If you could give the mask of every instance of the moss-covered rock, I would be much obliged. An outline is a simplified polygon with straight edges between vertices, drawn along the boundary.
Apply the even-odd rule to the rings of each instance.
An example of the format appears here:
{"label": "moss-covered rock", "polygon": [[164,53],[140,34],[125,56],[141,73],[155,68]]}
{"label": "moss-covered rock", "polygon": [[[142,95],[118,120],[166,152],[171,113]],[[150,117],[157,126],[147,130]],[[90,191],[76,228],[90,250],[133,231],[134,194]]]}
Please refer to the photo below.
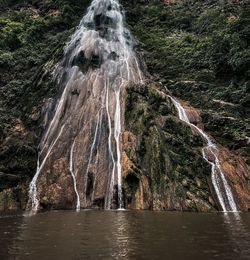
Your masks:
{"label": "moss-covered rock", "polygon": [[[126,202],[127,206],[133,208],[141,207],[141,200],[144,201],[148,208],[158,210],[177,210],[208,211],[213,210],[213,206],[210,202],[209,197],[211,196],[207,180],[210,173],[208,165],[204,162],[199,148],[203,146],[201,138],[193,134],[190,128],[176,117],[176,112],[171,102],[165,93],[159,90],[159,86],[152,84],[131,86],[127,90],[126,102],[125,127],[132,135],[134,140],[129,145],[125,145],[125,151],[133,165],[124,179]],[[192,200],[188,195],[190,191],[193,195]],[[138,192],[143,199],[138,198]],[[145,179],[147,179],[147,185],[145,185]]]}

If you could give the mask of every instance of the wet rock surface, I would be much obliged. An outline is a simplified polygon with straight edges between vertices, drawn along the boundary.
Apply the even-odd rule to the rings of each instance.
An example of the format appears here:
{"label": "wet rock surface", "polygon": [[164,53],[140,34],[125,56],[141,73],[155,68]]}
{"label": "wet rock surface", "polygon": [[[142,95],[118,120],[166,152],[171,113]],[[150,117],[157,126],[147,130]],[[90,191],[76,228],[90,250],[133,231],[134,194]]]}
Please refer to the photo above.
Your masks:
{"label": "wet rock surface", "polygon": [[[63,60],[58,66],[55,72],[57,84],[61,93],[55,103],[39,146],[38,169],[31,183],[29,192],[30,198],[28,206],[31,210],[48,209],[96,208],[101,205],[108,209],[115,207],[122,208],[122,201],[120,155],[120,135],[123,124],[123,104],[125,89],[129,82],[139,83],[142,79],[136,56],[133,51],[133,44],[131,36],[125,39],[125,35],[130,35],[129,31],[123,26],[123,19],[118,1],[93,1],[86,14],[66,47]],[[89,29],[88,23],[95,23],[94,29]],[[108,40],[102,37],[104,31],[109,36]],[[115,53],[120,59],[110,59]],[[107,22],[107,16],[114,22]],[[115,191],[118,196],[113,196]]]}

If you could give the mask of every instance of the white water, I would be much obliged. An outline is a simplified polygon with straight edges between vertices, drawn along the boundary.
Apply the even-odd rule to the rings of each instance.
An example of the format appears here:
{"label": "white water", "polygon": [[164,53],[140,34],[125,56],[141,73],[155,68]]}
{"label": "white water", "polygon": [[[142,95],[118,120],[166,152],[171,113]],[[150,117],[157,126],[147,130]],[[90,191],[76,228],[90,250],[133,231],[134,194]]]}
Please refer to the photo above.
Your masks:
{"label": "white water", "polygon": [[74,174],[73,167],[73,156],[75,144],[75,141],[74,141],[71,148],[70,153],[70,171],[73,181],[74,189],[77,197],[76,210],[77,211],[81,210],[80,209],[80,199],[79,194],[77,188],[77,183],[76,178]]}
{"label": "white water", "polygon": [[49,147],[48,151],[41,164],[39,159],[40,153],[38,156],[37,170],[35,175],[32,180],[29,187],[29,196],[31,203],[31,207],[32,211],[36,212],[38,210],[39,206],[39,201],[37,197],[37,187],[36,185],[38,177],[44,166],[53,148],[57,142],[63,131],[64,127],[64,125],[63,125],[57,137],[50,147]]}
{"label": "white water", "polygon": [[115,135],[114,133],[116,144],[116,149],[117,159],[116,163],[117,169],[117,174],[118,178],[117,182],[118,190],[118,209],[121,209],[122,207],[122,180],[121,161],[120,143],[121,125],[121,121],[120,98],[120,89],[116,89],[118,90],[115,90],[116,103],[115,120],[115,125],[114,129]]}
{"label": "white water", "polygon": [[111,159],[112,166],[111,175],[109,179],[109,183],[107,187],[106,197],[105,202],[105,209],[109,209],[111,208],[113,193],[114,179],[115,167],[115,162],[112,149],[111,137],[112,133],[111,122],[109,111],[109,98],[108,100],[109,93],[108,89],[107,84],[105,84],[106,92],[106,110],[108,117],[109,134],[108,141],[108,146],[109,152]]}
{"label": "white water", "polygon": [[[90,145],[89,154],[83,154],[80,156],[86,156],[83,161],[87,161],[87,165],[81,174],[85,174],[85,182],[83,190],[76,188],[83,185],[78,183],[82,179],[79,175],[79,169],[72,169],[79,167],[78,164],[74,164],[74,160],[79,155],[73,153],[76,140],[81,142],[77,136],[73,139],[74,143],[68,144],[69,162],[69,167],[73,182],[74,190],[77,196],[76,210],[79,210],[85,198],[87,188],[88,172],[93,162],[93,151],[98,146],[97,133],[103,132],[101,128],[105,126],[105,117],[109,133],[107,143],[107,147],[109,154],[109,176],[105,199],[105,208],[109,210],[112,206],[114,189],[114,185],[117,184],[118,197],[118,209],[123,208],[121,155],[120,140],[123,118],[121,114],[121,97],[123,90],[129,82],[134,83],[138,83],[142,82],[142,75],[133,48],[133,40],[129,32],[124,26],[124,20],[120,5],[118,0],[93,0],[87,12],[76,31],[72,36],[70,41],[66,46],[62,63],[57,66],[55,73],[56,79],[62,94],[55,107],[52,119],[49,124],[44,134],[39,147],[40,149],[41,158],[44,158],[35,175],[30,185],[30,190],[29,194],[31,203],[32,210],[36,211],[39,207],[39,194],[37,194],[37,185],[44,166],[53,149],[59,149],[61,141],[67,132],[67,128],[63,129],[67,122],[67,127],[71,125],[76,125],[72,118],[77,121],[79,128],[84,127],[87,129],[88,124],[95,125],[94,137],[89,136],[89,140],[92,140]],[[68,107],[69,101],[72,97],[72,91],[83,91],[91,84],[93,91],[92,95],[86,103],[85,106],[79,107],[84,103],[80,95],[76,103]],[[93,57],[101,64],[94,68],[91,64],[88,68],[82,68],[75,62],[80,60],[82,67],[92,61]],[[81,121],[87,108],[91,111],[99,111],[92,115],[91,121]],[[104,107],[106,111],[106,118],[102,111]],[[96,185],[96,178],[94,178],[94,189]],[[92,193],[92,201],[94,196],[94,191]],[[75,115],[80,115],[79,117],[74,118]],[[77,171],[77,176],[73,173]],[[77,131],[75,127],[73,131]]]}
{"label": "white water", "polygon": [[[224,175],[218,156],[218,149],[216,145],[212,141],[210,137],[201,129],[195,125],[190,122],[188,115],[186,111],[182,105],[173,97],[169,96],[175,107],[177,109],[179,118],[197,131],[202,137],[206,143],[206,146],[202,150],[203,157],[211,166],[211,175],[212,183],[216,193],[219,202],[221,207],[224,212],[231,211],[237,211],[237,207],[230,187]],[[209,158],[208,154],[212,154],[214,158],[213,158],[212,162]]]}

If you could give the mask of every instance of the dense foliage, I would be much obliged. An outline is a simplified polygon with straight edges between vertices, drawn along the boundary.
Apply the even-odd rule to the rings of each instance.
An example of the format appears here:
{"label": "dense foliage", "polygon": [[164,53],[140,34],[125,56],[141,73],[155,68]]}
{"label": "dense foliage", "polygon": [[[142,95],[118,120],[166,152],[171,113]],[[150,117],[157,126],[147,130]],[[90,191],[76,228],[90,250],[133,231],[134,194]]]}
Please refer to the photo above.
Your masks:
{"label": "dense foliage", "polygon": [[249,116],[250,106],[250,9],[247,1],[193,1],[189,0],[181,1],[166,1],[162,3],[158,1],[129,1],[123,0],[127,13],[127,19],[135,36],[139,43],[138,49],[142,54],[150,74],[167,86],[176,96],[183,100],[188,101],[194,106],[201,109],[206,128],[218,141],[245,156],[248,161],[250,152],[249,143],[250,131],[249,127],[250,121]]}

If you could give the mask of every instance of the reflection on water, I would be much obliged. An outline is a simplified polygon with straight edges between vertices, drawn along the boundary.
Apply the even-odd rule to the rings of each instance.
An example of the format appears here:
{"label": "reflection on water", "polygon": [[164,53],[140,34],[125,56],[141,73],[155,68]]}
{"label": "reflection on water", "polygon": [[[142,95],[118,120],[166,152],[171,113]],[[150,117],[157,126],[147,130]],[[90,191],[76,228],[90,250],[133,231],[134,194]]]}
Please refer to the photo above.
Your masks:
{"label": "reflection on water", "polygon": [[248,259],[250,259],[250,243],[249,224],[247,227],[244,223],[239,212],[231,213],[226,213],[226,212],[222,215],[224,215],[224,220],[225,226],[228,231],[229,235],[229,239],[231,240],[234,250],[238,255],[238,259],[243,259],[248,256]]}
{"label": "reflection on water", "polygon": [[197,259],[250,259],[250,239],[249,235],[250,227],[250,214],[221,213],[217,214],[176,213],[166,212],[134,211],[98,211],[62,212],[43,213],[28,217],[14,216],[0,217],[0,259],[125,259]]}
{"label": "reflection on water", "polygon": [[114,246],[113,244],[112,248],[117,248],[117,249],[113,254],[111,251],[111,257],[115,259],[118,259],[128,257],[130,252],[129,253],[130,248],[129,241],[129,236],[128,229],[129,223],[127,222],[126,213],[125,215],[122,211],[118,211],[117,213],[117,217],[115,218],[114,227],[112,231],[111,229],[112,234],[111,235],[113,243],[114,241]]}

